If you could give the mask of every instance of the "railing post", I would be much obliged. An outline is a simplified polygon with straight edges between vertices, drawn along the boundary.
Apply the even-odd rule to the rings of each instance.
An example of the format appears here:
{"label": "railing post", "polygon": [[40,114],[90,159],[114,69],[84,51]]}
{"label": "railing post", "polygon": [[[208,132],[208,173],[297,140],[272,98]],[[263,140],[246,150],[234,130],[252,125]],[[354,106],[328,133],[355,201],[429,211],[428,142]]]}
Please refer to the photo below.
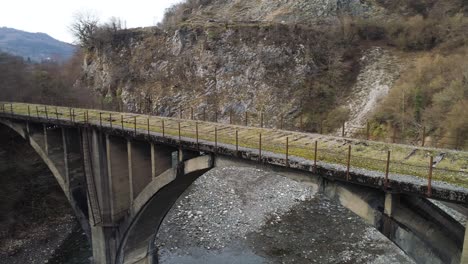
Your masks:
{"label": "railing post", "polygon": [[147,133],[149,137],[150,135],[150,120],[151,119],[147,118]]}
{"label": "railing post", "polygon": [[289,167],[289,137],[286,137],[286,149],[285,153],[286,157],[286,166]]}
{"label": "railing post", "polygon": [[389,170],[391,154],[391,151],[388,151],[387,156],[387,160],[386,167],[385,178],[384,187],[386,190],[389,186]]}
{"label": "railing post", "polygon": [[36,113],[38,119],[39,117],[39,113],[38,106],[35,106],[36,110]]}
{"label": "railing post", "polygon": [[349,145],[348,150],[347,166],[347,170],[346,179],[348,182],[350,179],[350,169],[351,153],[351,145]]}
{"label": "railing post", "polygon": [[428,181],[427,196],[430,197],[432,196],[432,182],[433,166],[433,156],[431,156],[430,159],[429,170]]}
{"label": "railing post", "polygon": [[217,132],[217,127],[215,127],[215,153],[217,153],[217,143],[218,139]]}
{"label": "railing post", "polygon": [[31,116],[30,105],[28,104],[27,108],[28,106],[28,116],[30,119]]}
{"label": "railing post", "polygon": [[238,132],[237,128],[235,132],[236,147],[236,155],[238,155],[239,147]]}
{"label": "railing post", "polygon": [[259,133],[259,162],[263,161],[262,160],[262,133]]}
{"label": "railing post", "polygon": [[69,108],[69,110],[70,122],[73,122],[72,109],[73,108]]}
{"label": "railing post", "polygon": [[102,112],[99,113],[100,126],[102,129]]}
{"label": "railing post", "polygon": [[123,131],[124,129],[124,118],[122,114],[121,115],[121,125]]}
{"label": "railing post", "polygon": [[179,144],[181,140],[181,123],[179,120],[178,125],[178,132]]}
{"label": "railing post", "polygon": [[10,110],[12,116],[14,114],[13,105],[14,104],[10,104]]}
{"label": "railing post", "polygon": [[199,149],[199,133],[198,122],[195,123],[196,133],[196,139],[197,149]]}
{"label": "railing post", "polygon": [[367,125],[366,138],[368,140],[370,140],[370,125],[369,121],[367,121]]}
{"label": "railing post", "polygon": [[423,126],[422,142],[422,147],[426,146],[425,145],[426,130],[425,126]]}
{"label": "railing post", "polygon": [[137,133],[137,119],[135,115],[134,117],[134,133],[135,137]]}
{"label": "railing post", "polygon": [[314,171],[316,174],[317,170],[317,162],[318,156],[317,158],[318,150],[318,141],[315,141],[314,148]]}
{"label": "railing post", "polygon": [[72,115],[73,119],[72,117],[72,122],[76,123],[76,120],[75,109],[72,109]]}
{"label": "railing post", "polygon": [[194,110],[192,106],[191,109],[191,120],[194,120]]}
{"label": "railing post", "polygon": [[162,126],[162,134],[164,138],[165,136],[165,127],[164,120],[161,120]]}
{"label": "railing post", "polygon": [[343,122],[342,127],[342,137],[345,137],[345,122]]}

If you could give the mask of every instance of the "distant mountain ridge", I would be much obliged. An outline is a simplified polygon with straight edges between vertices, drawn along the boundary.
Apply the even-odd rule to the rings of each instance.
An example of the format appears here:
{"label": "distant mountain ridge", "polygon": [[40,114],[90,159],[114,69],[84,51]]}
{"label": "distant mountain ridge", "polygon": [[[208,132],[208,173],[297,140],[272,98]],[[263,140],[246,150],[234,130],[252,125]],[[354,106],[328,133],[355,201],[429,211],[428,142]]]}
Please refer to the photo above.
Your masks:
{"label": "distant mountain ridge", "polygon": [[45,60],[52,60],[63,61],[68,59],[72,56],[76,49],[76,47],[68,43],[63,42],[53,38],[45,33],[32,33],[5,27],[0,27],[0,52],[4,52],[39,62]]}

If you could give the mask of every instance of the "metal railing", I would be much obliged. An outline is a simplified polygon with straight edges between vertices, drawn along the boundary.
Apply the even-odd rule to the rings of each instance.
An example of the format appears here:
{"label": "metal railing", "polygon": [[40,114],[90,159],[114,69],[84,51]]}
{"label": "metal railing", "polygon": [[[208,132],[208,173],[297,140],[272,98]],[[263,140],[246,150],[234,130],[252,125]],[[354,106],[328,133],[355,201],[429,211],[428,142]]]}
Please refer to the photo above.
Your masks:
{"label": "metal railing", "polygon": [[[144,133],[149,135],[156,133],[163,137],[169,137],[179,140],[190,138],[198,144],[203,143],[213,144],[216,150],[220,144],[227,144],[233,146],[237,150],[245,148],[258,152],[259,161],[266,152],[284,155],[287,165],[292,157],[304,158],[312,162],[316,168],[318,163],[336,164],[346,169],[348,180],[350,169],[355,168],[360,168],[384,173],[383,188],[390,188],[390,182],[394,174],[414,176],[427,182],[427,196],[431,195],[432,180],[437,180],[468,188],[468,152],[424,148],[420,148],[415,152],[412,146],[379,143],[365,140],[359,140],[275,129],[265,127],[263,114],[259,114],[259,127],[245,126],[253,124],[251,117],[247,114],[242,125],[235,125],[235,120],[232,114],[229,118],[230,124],[222,124],[208,121],[208,116],[206,112],[196,115],[192,109],[187,119],[183,119],[183,111],[179,111],[179,118],[161,117],[137,114],[85,109],[18,103],[0,103],[0,113],[7,116],[13,116],[17,115],[29,118],[39,118],[49,120],[65,120],[73,123],[88,124],[116,129],[120,129],[139,134]],[[433,161],[440,153],[444,153],[444,158]],[[218,115],[214,114],[212,118],[217,121]]]}

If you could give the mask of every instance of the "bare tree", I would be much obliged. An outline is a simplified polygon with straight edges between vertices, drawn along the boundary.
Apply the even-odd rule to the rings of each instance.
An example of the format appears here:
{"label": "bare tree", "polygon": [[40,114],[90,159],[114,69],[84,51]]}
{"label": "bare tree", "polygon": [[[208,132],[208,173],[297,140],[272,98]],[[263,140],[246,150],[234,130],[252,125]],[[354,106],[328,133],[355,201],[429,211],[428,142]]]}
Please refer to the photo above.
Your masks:
{"label": "bare tree", "polygon": [[124,28],[125,21],[124,23],[121,18],[115,17],[111,17],[108,22],[103,25],[102,27],[105,29],[114,33]]}
{"label": "bare tree", "polygon": [[92,46],[94,42],[94,37],[96,32],[99,27],[99,19],[93,12],[87,11],[82,12],[77,12],[74,16],[74,20],[70,26],[70,30],[73,34],[79,44],[83,47],[87,48]]}

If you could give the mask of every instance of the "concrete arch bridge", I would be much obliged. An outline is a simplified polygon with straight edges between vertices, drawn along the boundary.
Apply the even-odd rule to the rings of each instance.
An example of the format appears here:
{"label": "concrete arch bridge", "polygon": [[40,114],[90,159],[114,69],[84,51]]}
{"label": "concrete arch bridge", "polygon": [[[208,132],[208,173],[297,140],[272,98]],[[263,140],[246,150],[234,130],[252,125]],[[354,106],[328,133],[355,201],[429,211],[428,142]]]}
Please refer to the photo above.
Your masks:
{"label": "concrete arch bridge", "polygon": [[468,235],[464,236],[466,227],[431,201],[436,200],[463,214],[468,214],[468,152],[463,152],[374,142],[263,128],[258,128],[197,121],[94,110],[18,103],[0,103],[0,129],[10,129],[23,137],[45,162],[59,183],[92,243],[95,263],[158,263],[154,244],[155,234],[165,215],[188,186],[202,174],[214,168],[234,166],[260,167],[265,170],[273,170],[285,176],[317,183],[328,195],[336,198],[345,206],[373,225],[419,262],[434,258],[443,263],[468,263]]}

